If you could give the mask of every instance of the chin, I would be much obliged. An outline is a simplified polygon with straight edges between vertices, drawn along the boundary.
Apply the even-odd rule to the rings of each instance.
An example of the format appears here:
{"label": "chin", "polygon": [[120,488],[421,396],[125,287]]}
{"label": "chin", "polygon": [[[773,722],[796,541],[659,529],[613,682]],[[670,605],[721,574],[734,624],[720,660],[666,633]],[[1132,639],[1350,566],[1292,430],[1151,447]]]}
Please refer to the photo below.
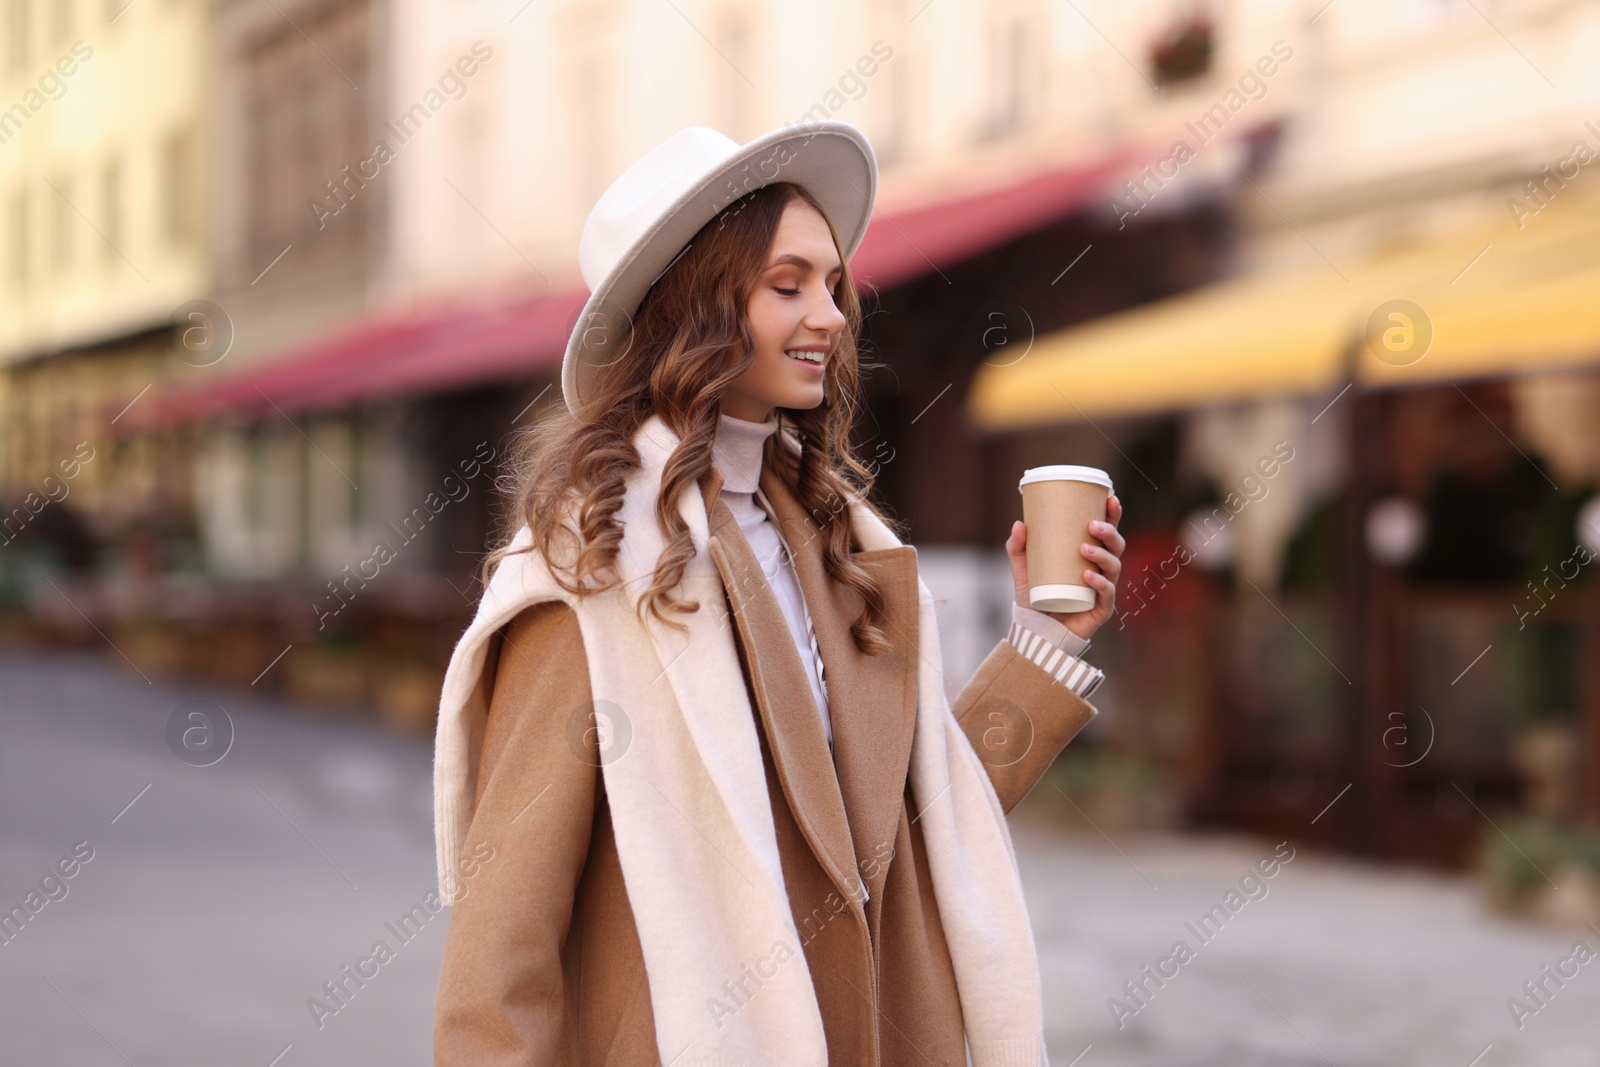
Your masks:
{"label": "chin", "polygon": [[775,406],[797,411],[810,410],[821,406],[825,398],[825,393],[821,389],[801,396],[791,397],[788,401],[779,403]]}

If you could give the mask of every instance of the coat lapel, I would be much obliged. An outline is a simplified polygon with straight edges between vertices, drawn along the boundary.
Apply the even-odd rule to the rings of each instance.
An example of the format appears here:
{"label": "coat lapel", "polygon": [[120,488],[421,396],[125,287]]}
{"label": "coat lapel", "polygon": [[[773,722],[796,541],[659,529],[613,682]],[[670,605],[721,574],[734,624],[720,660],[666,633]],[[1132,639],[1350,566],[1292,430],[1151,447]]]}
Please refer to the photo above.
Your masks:
{"label": "coat lapel", "polygon": [[[864,606],[859,593],[825,574],[822,531],[771,462],[766,462],[760,480],[796,560],[796,574],[811,615],[824,667],[834,740],[833,764],[849,827],[856,866],[871,897],[880,899],[904,801],[916,717],[918,637],[918,594],[916,550],[907,544],[853,552],[852,559],[872,573],[885,598],[885,631],[894,648],[877,658],[858,651],[849,628]],[[799,659],[786,629],[773,642]],[[800,750],[806,757],[827,756],[825,744]],[[803,675],[795,691],[813,704]],[[814,709],[807,719],[817,724],[817,740],[822,741],[820,721]]]}
{"label": "coat lapel", "polygon": [[[846,899],[862,898],[853,873],[855,862],[850,827],[821,720],[805,671],[777,599],[754,554],[727,505],[708,490],[709,552],[722,577],[732,617],[729,621],[741,637],[755,702],[789,806],[813,853]],[[721,478],[715,470],[707,490],[719,489]]]}

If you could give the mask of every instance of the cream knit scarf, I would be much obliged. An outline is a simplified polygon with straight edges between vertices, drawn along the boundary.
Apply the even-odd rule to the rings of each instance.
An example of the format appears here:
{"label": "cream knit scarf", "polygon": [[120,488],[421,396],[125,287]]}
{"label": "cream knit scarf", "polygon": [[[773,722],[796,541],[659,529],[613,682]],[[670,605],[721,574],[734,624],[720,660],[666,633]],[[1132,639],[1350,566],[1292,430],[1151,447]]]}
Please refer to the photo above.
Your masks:
{"label": "cream knit scarf", "polygon": [[[648,615],[641,626],[631,602],[646,587],[664,543],[652,511],[664,467],[680,439],[654,414],[634,437],[642,467],[629,478],[619,516],[626,530],[616,565],[623,586],[579,600],[557,587],[535,551],[511,555],[498,564],[469,627],[455,648],[443,684],[436,742],[435,793],[437,858],[442,900],[452,903],[473,807],[490,683],[483,670],[489,638],[528,605],[559,598],[575,607],[586,650],[593,700],[623,724],[601,766],[622,869],[646,964],[660,1059],[677,1067],[725,1067],[736,1064],[824,1067],[828,1061],[822,1020],[784,884],[754,715],[731,627],[724,622],[721,578],[708,552],[708,520],[702,493],[684,492],[680,509],[697,551],[684,573],[680,595],[701,602],[682,634]],[[1013,847],[1001,807],[981,763],[950,711],[941,676],[940,648],[931,596],[919,577],[919,694],[909,774],[975,1067],[1046,1067],[1038,965]],[[895,535],[855,499],[850,518],[863,551],[898,546]],[[724,987],[750,968],[763,978],[754,995],[728,1015]],[[532,543],[525,525],[514,543]]]}

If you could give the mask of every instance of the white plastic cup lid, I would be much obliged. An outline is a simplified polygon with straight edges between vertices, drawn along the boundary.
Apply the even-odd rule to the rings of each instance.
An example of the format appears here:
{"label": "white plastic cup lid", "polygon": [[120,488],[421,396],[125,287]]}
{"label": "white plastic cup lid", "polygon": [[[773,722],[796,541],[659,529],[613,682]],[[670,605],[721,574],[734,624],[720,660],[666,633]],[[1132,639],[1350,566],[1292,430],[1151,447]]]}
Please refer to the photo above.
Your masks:
{"label": "white plastic cup lid", "polygon": [[1032,482],[1051,481],[1079,481],[1104,486],[1109,492],[1114,490],[1113,483],[1109,475],[1101,469],[1076,465],[1048,465],[1028,469],[1024,472],[1018,487],[1020,494],[1022,486]]}

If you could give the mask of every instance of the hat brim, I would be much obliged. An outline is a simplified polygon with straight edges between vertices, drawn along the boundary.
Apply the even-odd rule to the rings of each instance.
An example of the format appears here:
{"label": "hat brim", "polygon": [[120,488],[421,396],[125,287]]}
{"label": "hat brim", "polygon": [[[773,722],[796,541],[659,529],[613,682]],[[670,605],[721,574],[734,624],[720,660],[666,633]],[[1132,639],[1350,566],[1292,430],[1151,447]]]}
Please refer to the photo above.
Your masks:
{"label": "hat brim", "polygon": [[767,185],[787,181],[803,187],[815,197],[839,237],[842,257],[847,263],[865,235],[876,194],[877,166],[873,150],[859,129],[847,123],[825,120],[795,124],[754,139],[678,198],[620,259],[587,300],[574,325],[562,364],[562,390],[569,409],[576,413],[586,400],[585,387],[597,370],[628,355],[634,315],[652,285],[681,254],[696,233],[733,201]]}

